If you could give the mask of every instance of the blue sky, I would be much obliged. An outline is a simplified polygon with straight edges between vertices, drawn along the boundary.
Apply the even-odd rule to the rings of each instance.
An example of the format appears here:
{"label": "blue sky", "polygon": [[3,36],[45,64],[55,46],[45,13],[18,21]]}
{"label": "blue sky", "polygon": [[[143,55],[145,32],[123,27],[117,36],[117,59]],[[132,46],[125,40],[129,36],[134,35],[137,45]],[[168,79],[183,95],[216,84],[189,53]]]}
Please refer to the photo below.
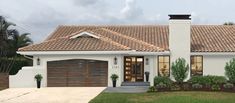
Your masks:
{"label": "blue sky", "polygon": [[6,17],[8,21],[11,21],[17,24],[16,28],[20,30],[20,32],[30,32],[33,40],[37,43],[43,40],[59,25],[72,25],[95,24],[152,24],[168,24],[168,14],[178,14],[176,13],[192,14],[192,23],[195,24],[205,25],[212,24],[222,24],[225,22],[230,21],[235,22],[235,14],[234,12],[235,8],[234,3],[235,5],[235,0],[0,0],[0,14]]}

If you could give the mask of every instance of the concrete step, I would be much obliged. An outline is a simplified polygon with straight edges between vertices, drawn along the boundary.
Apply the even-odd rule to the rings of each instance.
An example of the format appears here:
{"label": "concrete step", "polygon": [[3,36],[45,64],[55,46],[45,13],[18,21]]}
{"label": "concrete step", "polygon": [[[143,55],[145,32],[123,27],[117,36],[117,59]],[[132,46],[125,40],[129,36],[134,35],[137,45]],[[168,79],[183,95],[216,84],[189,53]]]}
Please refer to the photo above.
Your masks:
{"label": "concrete step", "polygon": [[150,83],[148,82],[122,82],[121,86],[150,86]]}
{"label": "concrete step", "polygon": [[116,88],[111,87],[107,87],[104,91],[104,92],[113,93],[143,93],[147,92],[147,91],[149,87],[150,86],[122,86],[120,87],[114,87]]}

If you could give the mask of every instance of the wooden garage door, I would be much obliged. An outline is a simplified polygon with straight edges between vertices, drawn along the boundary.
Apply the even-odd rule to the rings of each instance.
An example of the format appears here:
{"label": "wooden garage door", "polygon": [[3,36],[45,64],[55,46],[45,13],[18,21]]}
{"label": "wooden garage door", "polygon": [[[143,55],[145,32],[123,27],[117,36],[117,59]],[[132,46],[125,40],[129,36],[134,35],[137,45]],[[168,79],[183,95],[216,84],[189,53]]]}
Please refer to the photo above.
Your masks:
{"label": "wooden garage door", "polygon": [[47,73],[48,73],[47,77],[48,83],[48,87],[85,87],[90,86],[94,87],[101,86],[107,86],[107,82],[108,78],[107,79],[108,73],[108,62],[106,61],[88,60],[76,59],[73,59],[69,60],[53,61],[47,62]]}

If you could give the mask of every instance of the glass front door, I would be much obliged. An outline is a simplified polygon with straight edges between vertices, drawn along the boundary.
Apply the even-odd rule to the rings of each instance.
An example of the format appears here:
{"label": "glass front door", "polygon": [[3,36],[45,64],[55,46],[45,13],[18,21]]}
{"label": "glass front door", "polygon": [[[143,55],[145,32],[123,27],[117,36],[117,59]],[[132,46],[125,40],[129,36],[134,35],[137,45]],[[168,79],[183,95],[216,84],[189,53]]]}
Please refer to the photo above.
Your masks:
{"label": "glass front door", "polygon": [[130,57],[129,56],[127,57],[128,56],[124,57],[124,81],[136,82],[137,81],[143,81],[144,79],[144,57],[132,57],[134,56]]}

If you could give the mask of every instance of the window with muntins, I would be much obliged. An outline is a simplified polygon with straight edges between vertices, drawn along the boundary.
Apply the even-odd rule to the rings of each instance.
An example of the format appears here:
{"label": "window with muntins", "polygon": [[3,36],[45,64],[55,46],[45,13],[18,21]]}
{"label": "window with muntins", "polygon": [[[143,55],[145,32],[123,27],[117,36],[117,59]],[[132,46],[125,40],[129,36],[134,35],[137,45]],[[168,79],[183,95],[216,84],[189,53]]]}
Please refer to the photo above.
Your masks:
{"label": "window with muntins", "polygon": [[158,76],[170,76],[170,56],[166,55],[168,56],[158,56]]}
{"label": "window with muntins", "polygon": [[198,76],[203,75],[203,56],[191,56],[191,75],[194,76]]}

